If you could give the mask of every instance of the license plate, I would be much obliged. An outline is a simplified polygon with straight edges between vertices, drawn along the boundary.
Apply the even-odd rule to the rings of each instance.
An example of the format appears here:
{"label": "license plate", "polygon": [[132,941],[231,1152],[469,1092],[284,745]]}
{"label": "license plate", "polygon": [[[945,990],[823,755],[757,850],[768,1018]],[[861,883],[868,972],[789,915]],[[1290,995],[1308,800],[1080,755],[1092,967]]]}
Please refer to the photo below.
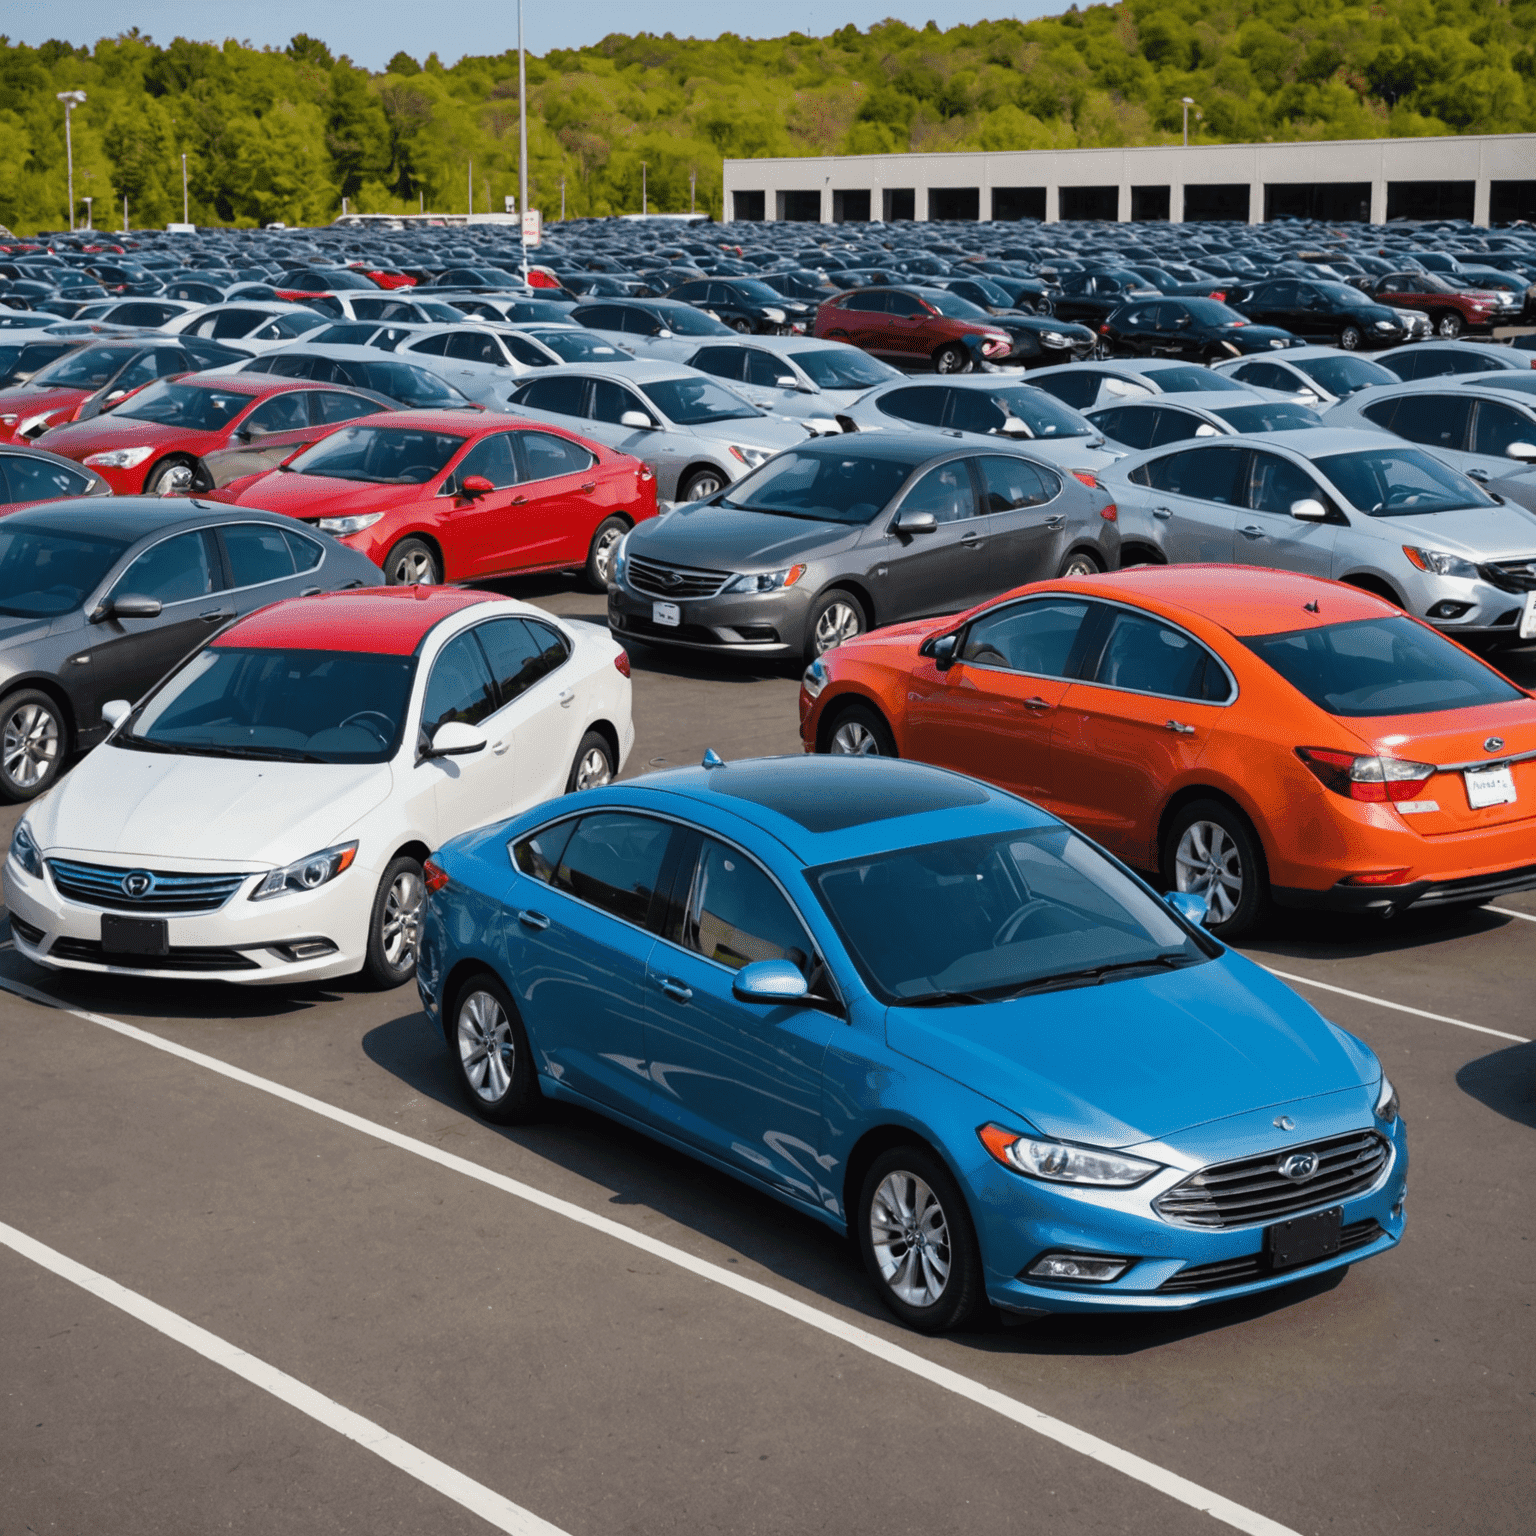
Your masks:
{"label": "license plate", "polygon": [[1517,801],[1517,792],[1511,769],[1508,765],[1466,770],[1464,776],[1470,808],[1474,810]]}
{"label": "license plate", "polygon": [[101,923],[101,938],[103,951],[108,954],[164,955],[168,953],[167,921],[163,919],[143,919],[102,914]]}
{"label": "license plate", "polygon": [[1265,1249],[1271,1269],[1281,1269],[1317,1261],[1337,1253],[1341,1248],[1342,1206],[1338,1206],[1299,1217],[1269,1227],[1265,1234]]}
{"label": "license plate", "polygon": [[1519,638],[1523,640],[1536,639],[1536,590],[1526,594],[1519,625]]}
{"label": "license plate", "polygon": [[654,602],[652,612],[652,618],[654,623],[660,626],[677,627],[681,625],[681,611],[679,605],[665,602]]}

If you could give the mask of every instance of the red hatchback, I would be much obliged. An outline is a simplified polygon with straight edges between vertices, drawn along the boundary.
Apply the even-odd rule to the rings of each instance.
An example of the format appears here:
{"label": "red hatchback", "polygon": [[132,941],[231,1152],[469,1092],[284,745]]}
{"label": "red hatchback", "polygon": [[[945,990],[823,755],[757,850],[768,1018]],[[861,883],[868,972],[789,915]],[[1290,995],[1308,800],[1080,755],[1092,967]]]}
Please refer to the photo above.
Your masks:
{"label": "red hatchback", "polygon": [[986,322],[984,311],[942,290],[870,286],[843,293],[820,304],[813,329],[818,338],[852,343],[872,354],[906,366],[928,363],[939,373],[968,372],[977,362],[1005,359],[1015,345],[1009,332]]}
{"label": "red hatchback", "polygon": [[638,460],[550,425],[520,421],[493,413],[413,411],[388,413],[339,430],[273,472],[232,482],[212,499],[286,514],[313,524],[374,560],[391,584],[473,580],[511,573],[584,567],[595,589],[605,591],[618,543],[633,524],[657,514],[656,483],[652,471]]}
{"label": "red hatchback", "polygon": [[109,413],[48,431],[45,447],[99,472],[118,494],[154,494],[178,490],[208,490],[223,477],[217,473],[221,456],[253,457],[244,472],[272,467],[343,422],[393,409],[393,402],[361,391],[254,374],[212,376],[202,375],[160,380],[128,398]]}

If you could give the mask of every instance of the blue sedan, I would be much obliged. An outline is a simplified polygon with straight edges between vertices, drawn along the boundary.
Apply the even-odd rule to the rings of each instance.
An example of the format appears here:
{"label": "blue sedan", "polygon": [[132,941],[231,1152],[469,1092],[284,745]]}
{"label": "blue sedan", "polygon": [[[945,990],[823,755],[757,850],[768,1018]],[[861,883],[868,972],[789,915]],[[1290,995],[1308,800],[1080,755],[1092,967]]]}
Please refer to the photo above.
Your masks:
{"label": "blue sedan", "polygon": [[991,1305],[1011,1313],[1178,1310],[1281,1286],[1391,1249],[1402,1234],[1408,1149],[1395,1093],[1370,1049],[1199,926],[1198,897],[1163,898],[1075,831],[1024,801],[958,775],[901,760],[827,756],[718,763],[670,772],[569,797],[450,842],[431,859],[418,986],[475,1110],[491,1121],[523,1121],[547,1098],[578,1102],[680,1148],[850,1235],[881,1298],[904,1323],[929,1332],[958,1327]]}

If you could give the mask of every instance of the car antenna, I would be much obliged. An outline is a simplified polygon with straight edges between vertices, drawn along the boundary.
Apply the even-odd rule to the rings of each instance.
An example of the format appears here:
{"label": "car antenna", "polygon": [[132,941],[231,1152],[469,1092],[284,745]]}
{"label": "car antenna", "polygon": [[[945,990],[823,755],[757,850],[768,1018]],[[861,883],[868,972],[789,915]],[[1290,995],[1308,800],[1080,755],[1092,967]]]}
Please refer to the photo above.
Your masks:
{"label": "car antenna", "polygon": [[702,767],[706,770],[712,770],[725,766],[725,762],[711,747],[705,751],[702,761]]}
{"label": "car antenna", "polygon": [[1316,614],[1320,612],[1320,606],[1318,600],[1314,599],[1304,605],[1305,611]]}

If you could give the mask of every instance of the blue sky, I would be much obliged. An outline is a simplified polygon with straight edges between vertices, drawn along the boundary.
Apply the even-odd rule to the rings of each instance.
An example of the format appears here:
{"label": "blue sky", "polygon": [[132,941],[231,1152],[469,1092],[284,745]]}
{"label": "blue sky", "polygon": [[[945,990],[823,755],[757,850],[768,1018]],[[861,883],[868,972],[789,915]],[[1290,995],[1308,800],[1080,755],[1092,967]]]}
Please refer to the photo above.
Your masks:
{"label": "blue sky", "polygon": [[[128,6],[103,0],[53,0],[18,5],[0,23],[11,41],[35,45],[53,37],[84,45],[135,26],[163,45],[177,36],[216,42],[230,35],[258,46],[283,45],[297,31],[320,37],[336,54],[345,53],[365,68],[379,69],[398,48],[421,59],[434,50],[448,64],[467,53],[493,54],[516,45],[516,3],[508,0],[493,6],[423,5],[417,0],[302,0],[269,0],[238,6],[209,6],[205,0],[143,0]],[[591,43],[612,32],[652,31],[710,38],[728,30],[745,36],[777,36],[796,29],[822,36],[851,22],[863,28],[892,14],[919,27],[931,18],[943,27],[988,18],[1039,16],[1066,9],[1065,0],[947,0],[840,0],[836,6],[785,0],[767,6],[757,0],[586,0],[580,6],[525,0],[525,44],[532,53]]]}

